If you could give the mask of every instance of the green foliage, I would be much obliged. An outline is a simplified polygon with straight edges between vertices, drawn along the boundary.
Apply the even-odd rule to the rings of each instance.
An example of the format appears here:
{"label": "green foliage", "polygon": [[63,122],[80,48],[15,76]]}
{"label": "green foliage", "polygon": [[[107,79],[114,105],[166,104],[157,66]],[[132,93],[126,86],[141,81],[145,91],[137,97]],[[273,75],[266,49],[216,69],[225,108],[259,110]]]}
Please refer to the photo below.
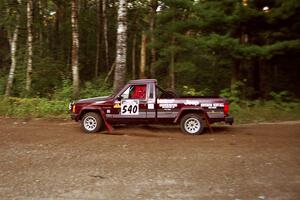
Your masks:
{"label": "green foliage", "polygon": [[300,101],[292,102],[276,102],[272,100],[268,101],[261,101],[258,100],[254,101],[243,101],[239,104],[240,110],[233,107],[237,105],[234,102],[230,106],[230,113],[235,117],[235,121],[239,124],[241,123],[245,123],[270,122],[277,121],[300,120]]}
{"label": "green foliage", "polygon": [[87,98],[99,96],[107,96],[112,94],[112,90],[108,85],[104,85],[102,79],[97,80],[99,81],[92,82],[88,82],[90,81],[85,82],[84,87],[81,91],[81,94],[80,94],[82,98]]}
{"label": "green foliage", "polygon": [[62,81],[64,82],[63,83],[61,87],[56,90],[53,96],[53,99],[65,101],[70,101],[72,97],[72,84],[70,80],[66,79]]}
{"label": "green foliage", "polygon": [[280,104],[284,102],[290,102],[295,101],[292,97],[290,93],[287,91],[282,91],[277,93],[273,91],[269,93],[271,94],[270,95],[272,99],[275,103]]}
{"label": "green foliage", "polygon": [[[103,78],[99,78],[99,79],[92,81],[93,82],[86,81],[83,86],[80,93],[80,98],[89,98],[99,96],[104,96],[111,95],[112,91],[111,87],[108,85],[102,83],[104,82]],[[65,79],[61,87],[57,89],[52,97],[52,99],[66,101],[71,101],[72,99],[72,84],[70,80],[66,79]]]}
{"label": "green foliage", "polygon": [[208,88],[204,88],[206,89],[200,91],[196,91],[196,89],[188,86],[184,85],[182,89],[182,92],[181,92],[183,96],[207,96],[211,93],[210,92]]}
{"label": "green foliage", "polygon": [[242,92],[241,92],[243,88],[245,85],[245,83],[241,81],[237,81],[237,82],[233,84],[231,88],[226,88],[222,90],[221,89],[220,96],[224,97],[228,99],[230,103],[237,104],[241,101],[241,96]]}
{"label": "green foliage", "polygon": [[[48,98],[26,98],[8,97],[0,96],[0,115],[6,116],[10,116],[26,118],[34,117],[51,118],[69,118],[68,105],[71,100],[72,92],[72,85],[70,80],[64,78],[62,86],[56,89],[53,95]],[[98,96],[105,96],[111,94],[111,89],[108,85],[103,85],[103,79],[99,79],[93,82],[86,82],[81,92],[81,98],[86,98]]]}
{"label": "green foliage", "polygon": [[5,89],[7,78],[6,76],[2,76],[2,78],[0,75],[0,94],[4,94],[5,90]]}
{"label": "green foliage", "polygon": [[27,98],[5,97],[0,97],[0,115],[5,116],[12,116],[26,118],[36,117],[51,118],[67,118],[68,116],[68,103],[70,102],[65,101],[51,100],[43,98]]}

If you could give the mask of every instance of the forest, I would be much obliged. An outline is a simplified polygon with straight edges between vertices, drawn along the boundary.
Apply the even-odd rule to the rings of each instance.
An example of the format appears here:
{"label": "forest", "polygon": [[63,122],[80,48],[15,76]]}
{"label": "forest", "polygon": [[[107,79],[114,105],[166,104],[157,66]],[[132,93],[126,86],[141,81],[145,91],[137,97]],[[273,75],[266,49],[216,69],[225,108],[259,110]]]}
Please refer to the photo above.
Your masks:
{"label": "forest", "polygon": [[[106,95],[119,89],[127,80],[142,78],[155,78],[164,87],[185,95],[206,96],[222,95],[229,98],[237,111],[242,106],[249,106],[268,101],[275,102],[277,107],[287,102],[294,112],[300,96],[300,0],[72,0],[68,1],[56,0],[0,0],[0,91],[1,103],[0,114],[22,113],[19,109],[13,111],[3,107],[8,103],[12,106],[27,101],[36,106],[42,100],[43,109],[52,109],[55,105],[62,109],[55,101],[68,101],[79,98]],[[28,108],[23,108],[28,112]]]}

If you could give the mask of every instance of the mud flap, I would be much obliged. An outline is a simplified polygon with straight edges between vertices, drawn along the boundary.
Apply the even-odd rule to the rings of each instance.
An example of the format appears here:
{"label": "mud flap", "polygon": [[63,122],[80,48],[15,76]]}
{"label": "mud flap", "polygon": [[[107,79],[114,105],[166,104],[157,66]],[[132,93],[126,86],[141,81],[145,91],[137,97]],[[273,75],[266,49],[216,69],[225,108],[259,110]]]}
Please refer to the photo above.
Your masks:
{"label": "mud flap", "polygon": [[213,133],[213,130],[209,122],[207,113],[205,112],[204,111],[204,115],[206,123],[210,133]]}
{"label": "mud flap", "polygon": [[108,122],[106,118],[106,116],[103,110],[101,108],[100,112],[101,110],[101,115],[107,129],[110,134],[111,132],[112,134],[113,128]]}

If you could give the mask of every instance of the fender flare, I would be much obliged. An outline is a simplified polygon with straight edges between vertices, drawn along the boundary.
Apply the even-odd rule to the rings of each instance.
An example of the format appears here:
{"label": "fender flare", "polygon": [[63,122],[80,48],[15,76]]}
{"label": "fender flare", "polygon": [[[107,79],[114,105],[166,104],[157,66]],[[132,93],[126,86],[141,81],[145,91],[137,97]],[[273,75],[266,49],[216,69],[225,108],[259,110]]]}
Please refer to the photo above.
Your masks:
{"label": "fender flare", "polygon": [[81,109],[80,113],[78,115],[78,119],[80,119],[83,115],[84,112],[85,114],[87,110],[90,112],[96,111],[94,112],[100,113],[100,117],[101,116],[104,123],[109,132],[112,132],[112,126],[108,123],[105,112],[102,110],[104,109],[92,107],[88,106],[89,107],[83,107],[85,108]]}
{"label": "fender flare", "polygon": [[209,119],[206,111],[202,108],[198,106],[194,106],[190,107],[182,107],[179,111],[173,122],[173,123],[177,123],[180,118],[181,117],[183,112],[189,111],[200,112],[204,114],[207,120],[208,119]]}

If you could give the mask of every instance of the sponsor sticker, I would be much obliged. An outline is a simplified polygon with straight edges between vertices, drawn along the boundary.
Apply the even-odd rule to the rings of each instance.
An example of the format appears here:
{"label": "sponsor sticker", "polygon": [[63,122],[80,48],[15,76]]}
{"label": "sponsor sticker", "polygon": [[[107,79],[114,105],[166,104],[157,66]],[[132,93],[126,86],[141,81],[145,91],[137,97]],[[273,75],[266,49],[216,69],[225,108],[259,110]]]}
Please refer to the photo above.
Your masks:
{"label": "sponsor sticker", "polygon": [[121,108],[121,107],[120,103],[115,103],[114,108]]}
{"label": "sponsor sticker", "polygon": [[159,104],[163,104],[174,103],[175,99],[158,99],[157,102]]}
{"label": "sponsor sticker", "polygon": [[177,107],[177,104],[159,104],[159,108],[160,107],[164,109],[172,109]]}
{"label": "sponsor sticker", "polygon": [[154,104],[150,104],[149,102],[148,107],[148,109],[154,109]]}
{"label": "sponsor sticker", "polygon": [[218,107],[224,107],[224,104],[222,103],[212,103],[214,104],[210,103],[201,103],[201,107],[206,107],[210,109],[216,109]]}
{"label": "sponsor sticker", "polygon": [[195,105],[193,106],[199,105],[199,101],[193,100],[186,100],[184,103],[184,105]]}

